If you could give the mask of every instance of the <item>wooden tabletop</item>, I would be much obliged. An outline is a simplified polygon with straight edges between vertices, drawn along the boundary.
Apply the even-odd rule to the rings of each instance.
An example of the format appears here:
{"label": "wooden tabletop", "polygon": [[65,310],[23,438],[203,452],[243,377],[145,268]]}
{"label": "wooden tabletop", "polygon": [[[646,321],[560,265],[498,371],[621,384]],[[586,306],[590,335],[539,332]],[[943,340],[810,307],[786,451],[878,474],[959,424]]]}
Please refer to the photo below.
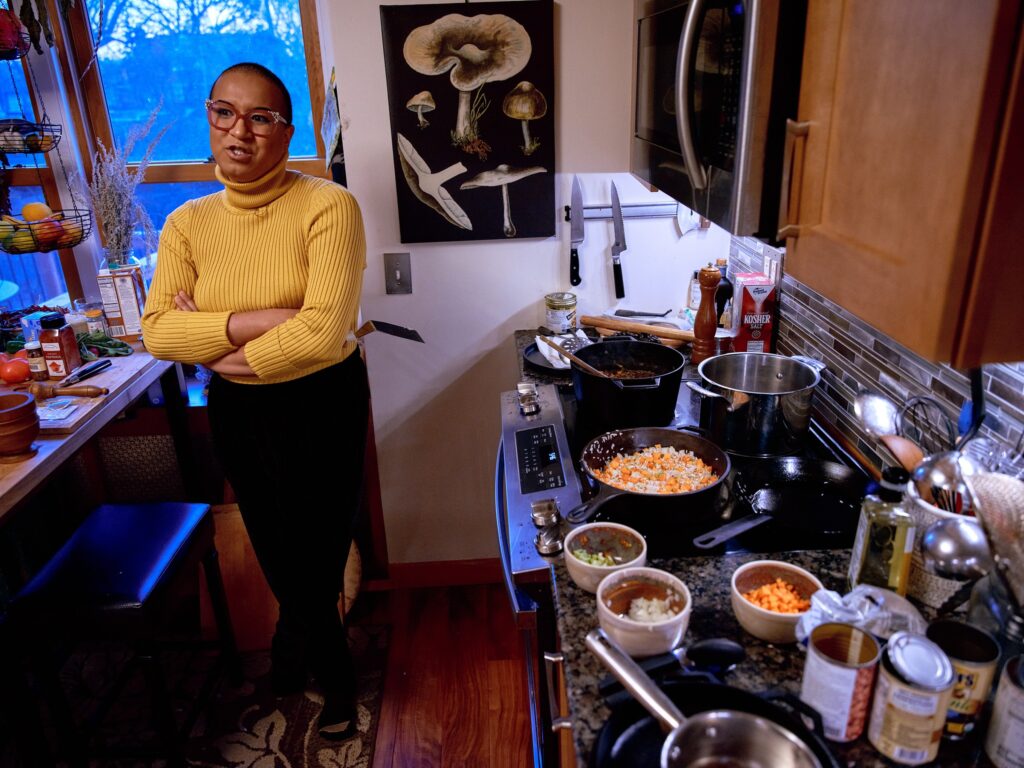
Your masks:
{"label": "wooden tabletop", "polygon": [[139,397],[174,364],[156,359],[140,348],[131,356],[111,358],[111,367],[82,383],[107,388],[110,393],[100,397],[71,399],[77,408],[69,418],[43,428],[33,444],[39,451],[34,457],[15,463],[0,463],[0,525],[11,510],[92,437]]}

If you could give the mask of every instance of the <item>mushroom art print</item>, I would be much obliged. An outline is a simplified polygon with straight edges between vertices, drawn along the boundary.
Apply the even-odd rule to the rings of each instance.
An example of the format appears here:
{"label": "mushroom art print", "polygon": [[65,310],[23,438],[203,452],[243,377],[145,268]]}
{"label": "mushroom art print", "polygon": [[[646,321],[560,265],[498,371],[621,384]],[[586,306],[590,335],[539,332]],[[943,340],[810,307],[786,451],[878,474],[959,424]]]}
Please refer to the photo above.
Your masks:
{"label": "mushroom art print", "polygon": [[553,12],[552,0],[520,0],[511,2],[456,3],[433,5],[381,6],[381,14],[401,238],[402,243],[547,237],[555,234]]}

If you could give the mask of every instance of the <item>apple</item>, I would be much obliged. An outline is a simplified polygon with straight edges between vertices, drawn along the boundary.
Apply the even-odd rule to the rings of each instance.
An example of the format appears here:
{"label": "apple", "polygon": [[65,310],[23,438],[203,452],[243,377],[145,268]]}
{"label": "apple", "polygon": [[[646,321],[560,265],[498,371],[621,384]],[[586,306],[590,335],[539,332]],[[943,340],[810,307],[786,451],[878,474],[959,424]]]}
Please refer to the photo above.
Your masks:
{"label": "apple", "polygon": [[35,237],[40,248],[51,248],[56,246],[58,242],[64,234],[64,229],[61,224],[50,218],[37,221],[31,223],[30,228]]}

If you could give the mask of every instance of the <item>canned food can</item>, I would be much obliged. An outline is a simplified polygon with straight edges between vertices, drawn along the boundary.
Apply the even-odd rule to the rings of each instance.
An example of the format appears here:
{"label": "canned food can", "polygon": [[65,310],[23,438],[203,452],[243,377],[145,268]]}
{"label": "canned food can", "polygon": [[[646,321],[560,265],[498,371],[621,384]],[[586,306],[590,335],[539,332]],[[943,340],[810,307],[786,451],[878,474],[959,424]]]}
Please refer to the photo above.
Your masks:
{"label": "canned food can", "polygon": [[812,630],[809,640],[800,697],[821,714],[826,738],[839,742],[847,742],[858,738],[863,732],[881,648],[872,635],[852,625],[840,623],[824,623]]}
{"label": "canned food can", "polygon": [[575,294],[566,292],[549,293],[545,297],[545,327],[553,333],[562,333],[574,331],[576,327],[576,311],[577,299]]}
{"label": "canned food can", "polygon": [[946,719],[944,737],[957,741],[967,736],[976,726],[992,685],[1000,653],[999,644],[989,633],[961,621],[941,620],[930,624],[925,635],[940,647],[947,655],[952,663],[956,677]]}
{"label": "canned food can", "polygon": [[985,753],[997,768],[1024,768],[1024,688],[1021,683],[1021,674],[1022,656],[1018,655],[1010,659],[1006,664],[1000,677],[985,745]]}
{"label": "canned food can", "polygon": [[897,632],[890,637],[882,656],[868,728],[868,740],[879,752],[895,762],[906,765],[921,765],[935,759],[940,744],[955,677],[952,663],[940,647],[924,636],[905,632]]}

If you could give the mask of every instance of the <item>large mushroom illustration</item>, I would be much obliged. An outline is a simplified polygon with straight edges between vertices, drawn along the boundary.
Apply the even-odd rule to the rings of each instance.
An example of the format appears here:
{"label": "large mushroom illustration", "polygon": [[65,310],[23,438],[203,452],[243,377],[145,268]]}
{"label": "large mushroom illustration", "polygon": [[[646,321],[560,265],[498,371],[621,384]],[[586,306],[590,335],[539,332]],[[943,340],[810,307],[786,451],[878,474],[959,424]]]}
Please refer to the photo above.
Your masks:
{"label": "large mushroom illustration", "polygon": [[424,112],[429,112],[434,110],[436,106],[435,101],[430,91],[425,90],[415,95],[407,102],[406,107],[417,114],[419,129],[425,128],[429,125],[429,121],[424,117]]}
{"label": "large mushroom illustration", "polygon": [[536,166],[522,169],[512,168],[506,164],[500,164],[492,170],[482,172],[462,184],[459,189],[464,190],[482,187],[501,187],[503,207],[503,231],[506,237],[515,237],[516,229],[511,219],[508,189],[508,185],[531,175],[547,172],[545,168]]}
{"label": "large mushroom illustration", "polygon": [[478,134],[477,123],[489,104],[481,90],[474,99],[470,95],[488,82],[508,79],[522,70],[530,59],[532,46],[529,34],[520,23],[503,14],[484,14],[468,17],[458,14],[448,14],[427,25],[415,28],[406,38],[403,49],[404,58],[411,68],[422,74],[437,75],[450,71],[450,81],[459,92],[458,113],[452,139],[455,145],[484,159],[489,148]]}
{"label": "large mushroom illustration", "polygon": [[524,144],[520,147],[525,156],[531,155],[541,143],[530,135],[529,126],[529,121],[539,119],[547,113],[547,103],[543,94],[531,83],[527,81],[521,81],[505,97],[502,105],[504,114],[509,117],[521,121]]}
{"label": "large mushroom illustration", "polygon": [[401,133],[397,134],[398,156],[403,173],[410,189],[416,198],[435,211],[451,224],[463,229],[472,230],[472,222],[465,212],[442,186],[445,182],[467,170],[463,163],[456,163],[441,171],[434,173],[408,140]]}

